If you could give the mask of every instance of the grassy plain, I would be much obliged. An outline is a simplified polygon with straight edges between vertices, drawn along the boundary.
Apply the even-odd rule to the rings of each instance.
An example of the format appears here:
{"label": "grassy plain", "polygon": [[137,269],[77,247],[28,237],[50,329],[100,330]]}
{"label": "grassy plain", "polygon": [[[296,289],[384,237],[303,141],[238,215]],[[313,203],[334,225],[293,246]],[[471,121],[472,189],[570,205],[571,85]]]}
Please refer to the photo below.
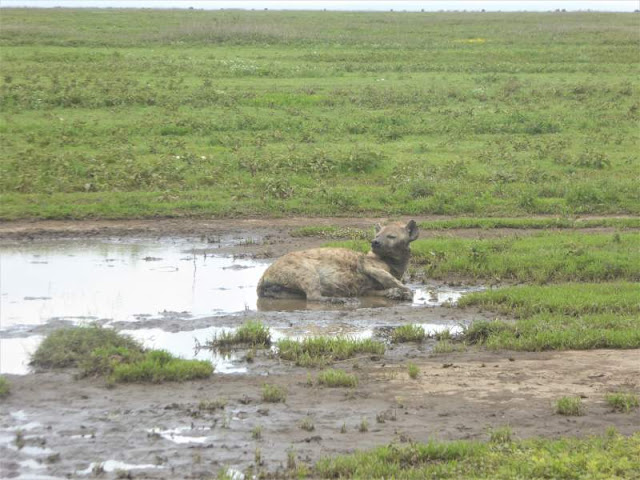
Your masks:
{"label": "grassy plain", "polygon": [[560,13],[512,14],[152,11],[3,9],[0,36],[2,71],[0,78],[0,218],[111,218],[194,215],[240,216],[267,215],[442,214],[491,217],[539,214],[640,214],[638,183],[639,120],[637,37],[640,18],[632,14]]}

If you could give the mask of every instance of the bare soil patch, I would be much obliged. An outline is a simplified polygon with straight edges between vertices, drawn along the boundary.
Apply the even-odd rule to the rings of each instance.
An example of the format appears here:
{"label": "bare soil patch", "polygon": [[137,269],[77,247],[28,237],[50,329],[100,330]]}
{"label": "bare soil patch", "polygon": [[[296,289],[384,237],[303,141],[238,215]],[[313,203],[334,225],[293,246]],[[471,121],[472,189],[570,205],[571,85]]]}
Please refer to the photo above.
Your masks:
{"label": "bare soil patch", "polygon": [[[92,463],[111,460],[148,467],[130,470],[133,478],[208,478],[227,465],[241,471],[255,463],[256,448],[260,450],[261,468],[273,472],[286,468],[288,452],[293,450],[298,462],[312,463],[325,455],[341,454],[392,442],[427,441],[431,439],[487,439],[490,428],[510,425],[516,437],[600,434],[610,425],[629,435],[640,427],[638,414],[613,413],[604,401],[605,393],[621,389],[638,392],[637,367],[640,362],[640,351],[598,351],[549,353],[471,352],[434,357],[422,348],[404,346],[378,360],[363,358],[338,365],[359,378],[358,387],[350,389],[308,386],[308,369],[279,364],[259,355],[260,372],[246,375],[215,375],[208,381],[158,385],[125,385],[110,389],[98,380],[74,380],[70,372],[53,372],[9,377],[13,393],[2,403],[2,430],[23,428],[26,447],[20,450],[5,441],[0,447],[3,477],[10,478],[23,470],[26,461],[35,460],[49,476],[75,478]],[[579,417],[564,417],[554,413],[553,401],[565,395],[582,396],[587,413]],[[264,403],[260,392],[265,382],[286,388],[286,403]],[[214,410],[200,409],[200,402],[226,398],[226,406]],[[411,360],[421,371],[416,381],[408,378],[406,361]],[[315,428],[311,431],[300,426],[307,417]],[[369,425],[366,433],[359,430],[363,420]],[[104,474],[100,478],[115,478],[116,471]]]}

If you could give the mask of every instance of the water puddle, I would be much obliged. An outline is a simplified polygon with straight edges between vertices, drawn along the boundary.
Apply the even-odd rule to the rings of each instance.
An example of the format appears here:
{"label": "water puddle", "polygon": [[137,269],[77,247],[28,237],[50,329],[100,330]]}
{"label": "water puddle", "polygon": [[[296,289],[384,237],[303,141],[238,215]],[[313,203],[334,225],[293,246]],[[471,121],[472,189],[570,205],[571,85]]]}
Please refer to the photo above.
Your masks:
{"label": "water puddle", "polygon": [[184,435],[187,433],[199,433],[211,430],[211,427],[204,427],[194,428],[185,426],[172,429],[168,429],[164,430],[159,428],[148,429],[147,432],[153,435],[157,435],[165,439],[178,444],[190,444],[188,443],[202,444],[206,442],[209,437],[207,436]]}
{"label": "water puddle", "polygon": [[75,472],[80,475],[87,475],[94,474],[98,475],[102,472],[110,473],[116,471],[127,471],[141,469],[159,469],[164,468],[163,466],[151,464],[127,464],[127,463],[115,460],[107,460],[103,462],[92,462],[86,469]]}
{"label": "water puddle", "polygon": [[[0,246],[0,373],[24,374],[29,371],[28,360],[44,337],[37,329],[97,322],[107,326],[113,326],[141,341],[146,347],[164,349],[178,356],[213,361],[217,373],[244,373],[248,369],[240,354],[221,355],[206,350],[194,351],[194,346],[232,329],[228,325],[229,317],[241,317],[248,312],[303,312],[352,310],[398,305],[385,299],[365,298],[344,305],[308,304],[303,300],[258,300],[256,292],[257,283],[271,261],[221,255],[213,244],[183,239],[155,241],[140,239],[121,241],[104,239],[87,241],[73,240]],[[307,319],[302,315],[293,320],[285,319],[270,326],[274,340],[282,336],[302,338],[312,335],[347,335],[359,338],[372,337],[373,331],[367,320],[359,323],[339,321],[339,315],[329,320],[317,317]],[[412,304],[417,307],[433,307],[456,302],[462,295],[479,288],[409,285],[415,292]],[[200,327],[217,323],[224,315],[221,325]],[[437,325],[432,328],[451,328]]]}

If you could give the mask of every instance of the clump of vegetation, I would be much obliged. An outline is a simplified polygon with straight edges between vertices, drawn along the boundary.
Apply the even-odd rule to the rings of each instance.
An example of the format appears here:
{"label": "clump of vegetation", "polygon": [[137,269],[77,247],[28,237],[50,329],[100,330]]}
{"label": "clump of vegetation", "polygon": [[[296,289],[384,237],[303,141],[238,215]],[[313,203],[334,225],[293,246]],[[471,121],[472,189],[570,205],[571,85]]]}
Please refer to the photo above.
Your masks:
{"label": "clump of vegetation", "polygon": [[262,426],[260,426],[258,425],[252,429],[251,435],[253,440],[258,440],[262,439]]}
{"label": "clump of vegetation", "polygon": [[323,226],[306,226],[304,227],[300,227],[292,231],[290,235],[294,237],[319,237],[331,239],[370,240],[373,236],[373,230],[366,230],[349,227]]}
{"label": "clump of vegetation", "polygon": [[465,350],[464,344],[460,343],[456,343],[452,341],[448,340],[441,340],[436,343],[433,348],[432,352],[435,354],[445,354],[463,351]]}
{"label": "clump of vegetation", "polygon": [[417,379],[418,376],[420,372],[418,366],[411,362],[407,364],[407,368],[408,374],[411,379]]}
{"label": "clump of vegetation", "polygon": [[58,368],[75,367],[88,358],[95,350],[105,351],[112,351],[116,354],[120,352],[130,355],[142,354],[143,348],[139,343],[130,337],[119,333],[114,330],[105,328],[96,325],[60,329],[52,332],[45,338],[31,357],[31,365],[43,368]]}
{"label": "clump of vegetation", "polygon": [[513,439],[513,432],[511,427],[507,425],[507,426],[500,427],[496,428],[492,428],[489,433],[490,437],[489,441],[492,443],[501,444],[510,443]]}
{"label": "clump of vegetation", "polygon": [[310,432],[316,429],[313,421],[310,417],[305,417],[300,423],[299,425],[301,429]]}
{"label": "clump of vegetation", "polygon": [[584,406],[582,402],[580,397],[569,397],[565,396],[557,400],[555,406],[555,410],[557,414],[568,416],[580,416],[584,414]]}
{"label": "clump of vegetation", "polygon": [[639,401],[638,396],[632,393],[625,393],[620,392],[616,393],[611,393],[606,395],[606,401],[609,406],[615,411],[621,412],[628,413],[635,409],[639,408]]}
{"label": "clump of vegetation", "polygon": [[327,369],[322,371],[318,375],[318,384],[330,387],[356,387],[358,383],[358,379],[356,375],[347,374],[344,370],[336,369]]}
{"label": "clump of vegetation", "polygon": [[178,358],[163,350],[146,350],[136,341],[115,331],[97,326],[66,328],[52,332],[41,344],[34,354],[31,363],[44,368],[66,367],[77,366],[79,370],[78,377],[97,376],[106,377],[109,383],[120,382],[145,382],[158,383],[166,381],[183,381],[210,377],[213,372],[213,365],[208,361],[186,360]]}
{"label": "clump of vegetation", "polygon": [[293,361],[300,366],[313,366],[324,365],[336,361],[348,359],[360,354],[365,354],[380,355],[384,354],[385,349],[382,343],[369,339],[365,339],[361,340],[344,337],[309,337],[301,341],[297,341],[289,339],[283,339],[277,342],[278,356],[285,360]]}
{"label": "clump of vegetation", "polygon": [[228,402],[227,398],[220,397],[222,398],[217,398],[213,400],[203,400],[199,402],[198,407],[198,411],[205,411],[210,412],[225,408]]}
{"label": "clump of vegetation", "polygon": [[358,430],[361,433],[365,433],[367,432],[369,428],[367,420],[364,418],[363,417],[359,425]]}
{"label": "clump of vegetation", "polygon": [[0,376],[0,398],[2,398],[7,397],[10,393],[10,385],[8,381],[5,376]]}
{"label": "clump of vegetation", "polygon": [[426,337],[426,333],[423,327],[419,325],[414,325],[411,324],[407,325],[403,325],[393,329],[391,333],[391,343],[422,342]]}
{"label": "clump of vegetation", "polygon": [[263,401],[271,403],[285,403],[287,395],[286,389],[277,385],[268,384],[264,384],[262,391],[262,397]]}
{"label": "clump of vegetation", "polygon": [[259,321],[253,320],[249,320],[239,327],[233,332],[224,332],[206,343],[205,347],[214,349],[219,348],[229,348],[236,345],[244,345],[252,347],[267,347],[271,345],[271,338],[270,329]]}

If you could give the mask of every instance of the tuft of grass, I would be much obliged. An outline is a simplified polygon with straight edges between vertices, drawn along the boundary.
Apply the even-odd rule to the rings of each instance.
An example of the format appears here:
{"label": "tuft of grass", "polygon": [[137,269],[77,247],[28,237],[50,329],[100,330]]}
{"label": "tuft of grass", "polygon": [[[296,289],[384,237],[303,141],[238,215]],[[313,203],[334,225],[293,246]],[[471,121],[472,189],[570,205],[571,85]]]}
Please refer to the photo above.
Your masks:
{"label": "tuft of grass", "polygon": [[114,330],[105,328],[96,325],[58,329],[52,332],[45,338],[31,357],[31,365],[43,368],[61,368],[78,366],[81,362],[86,360],[95,350],[118,352],[126,352],[132,355],[142,354],[143,350],[141,345],[133,339]]}
{"label": "tuft of grass", "polygon": [[268,384],[264,384],[262,391],[262,397],[263,401],[271,403],[282,403],[286,402],[287,393],[285,389],[277,385]]}
{"label": "tuft of grass", "polygon": [[10,393],[10,385],[8,381],[5,376],[0,376],[0,398],[4,398],[8,396]]}
{"label": "tuft of grass", "polygon": [[492,428],[489,433],[490,437],[489,442],[497,444],[503,444],[510,443],[513,439],[513,432],[510,426],[506,425],[501,427],[496,428]]}
{"label": "tuft of grass", "polygon": [[252,439],[257,440],[263,439],[262,438],[262,426],[257,426],[253,428],[251,433]]}
{"label": "tuft of grass", "polygon": [[297,341],[289,339],[283,339],[277,342],[278,356],[285,360],[294,361],[296,365],[305,367],[323,365],[336,361],[348,359],[360,354],[367,354],[380,355],[384,354],[385,349],[382,343],[369,339],[362,340],[345,337],[309,337],[301,341]]}
{"label": "tuft of grass", "polygon": [[358,383],[358,379],[356,375],[347,374],[344,370],[336,369],[327,369],[322,371],[318,375],[318,384],[330,387],[356,387]]}
{"label": "tuft of grass", "polygon": [[411,324],[407,325],[403,325],[396,328],[391,332],[391,343],[422,342],[426,337],[426,333],[423,327],[419,325],[414,325]]}
{"label": "tuft of grass", "polygon": [[364,418],[362,418],[361,422],[359,425],[358,430],[360,433],[364,433],[368,432],[368,428],[369,429],[367,420]]}
{"label": "tuft of grass", "polygon": [[309,417],[305,417],[300,423],[299,425],[301,429],[310,432],[315,430],[315,426],[313,420]]}
{"label": "tuft of grass", "polygon": [[481,479],[504,478],[635,478],[637,471],[637,452],[640,447],[640,433],[626,437],[613,432],[606,435],[583,438],[568,437],[559,439],[537,438],[522,440],[512,440],[506,445],[500,442],[454,441],[449,442],[431,441],[427,443],[392,444],[367,451],[359,451],[352,454],[323,459],[316,463],[312,478],[404,478],[408,479],[429,478],[476,478]]}
{"label": "tuft of grass", "polygon": [[265,348],[271,345],[271,338],[270,329],[264,325],[260,321],[250,320],[239,327],[233,332],[224,332],[205,343],[205,347],[214,349],[219,348],[229,348],[236,345],[246,345],[254,348],[259,347]]}
{"label": "tuft of grass", "polygon": [[583,405],[580,397],[566,397],[566,396],[557,400],[555,406],[555,412],[561,415],[570,416],[580,416],[584,414],[584,405]]}
{"label": "tuft of grass", "polygon": [[198,410],[201,411],[213,412],[219,409],[224,409],[229,401],[225,397],[221,397],[213,400],[203,400],[199,402],[198,406]]}
{"label": "tuft of grass", "polygon": [[367,230],[360,229],[349,227],[323,226],[305,226],[292,230],[290,235],[294,237],[318,237],[330,239],[370,240],[373,236],[373,229]]}
{"label": "tuft of grass", "polygon": [[459,302],[460,306],[474,305],[517,317],[516,322],[498,321],[474,321],[465,331],[464,338],[466,343],[483,345],[492,349],[507,349],[531,351],[606,348],[640,348],[640,301],[640,288],[637,284],[622,282],[600,284],[564,284],[549,286],[532,286],[512,287],[472,294],[464,297]]}
{"label": "tuft of grass", "polygon": [[628,413],[635,409],[639,408],[639,402],[638,395],[631,393],[625,393],[619,392],[617,393],[613,393],[607,394],[605,398],[607,403],[614,411]]}
{"label": "tuft of grass", "polygon": [[418,376],[420,372],[418,366],[412,363],[407,363],[407,368],[408,374],[411,379],[417,379]]}

